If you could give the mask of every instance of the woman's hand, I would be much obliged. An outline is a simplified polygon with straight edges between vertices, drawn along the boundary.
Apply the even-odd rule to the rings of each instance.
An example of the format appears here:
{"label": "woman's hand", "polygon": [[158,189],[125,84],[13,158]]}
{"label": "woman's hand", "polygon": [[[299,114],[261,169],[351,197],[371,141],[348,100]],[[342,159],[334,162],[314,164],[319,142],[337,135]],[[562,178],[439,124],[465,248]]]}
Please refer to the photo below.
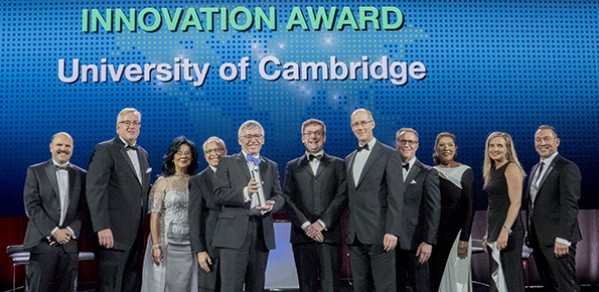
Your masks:
{"label": "woman's hand", "polygon": [[503,228],[502,229],[496,242],[496,246],[499,251],[504,250],[507,246],[508,242],[509,232],[507,229]]}
{"label": "woman's hand", "polygon": [[458,243],[457,250],[457,254],[460,259],[465,259],[468,253],[468,249],[469,245],[468,241],[459,241]]}
{"label": "woman's hand", "polygon": [[152,253],[152,258],[154,263],[159,266],[161,263],[163,259],[163,254],[162,256],[161,248],[159,247],[157,248],[153,248]]}

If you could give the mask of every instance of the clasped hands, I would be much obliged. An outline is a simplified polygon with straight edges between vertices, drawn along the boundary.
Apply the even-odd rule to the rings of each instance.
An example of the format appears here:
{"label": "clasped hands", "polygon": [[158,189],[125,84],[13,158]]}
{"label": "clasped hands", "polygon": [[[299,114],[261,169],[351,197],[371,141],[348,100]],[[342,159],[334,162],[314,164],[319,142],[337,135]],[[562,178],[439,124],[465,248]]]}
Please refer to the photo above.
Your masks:
{"label": "clasped hands", "polygon": [[50,245],[54,245],[58,244],[63,245],[69,243],[72,237],[71,231],[67,228],[63,228],[61,229],[57,229],[51,236],[52,238],[50,242]]}
{"label": "clasped hands", "polygon": [[308,225],[304,230],[305,234],[309,237],[315,241],[319,242],[323,242],[324,241],[324,237],[322,233],[324,229],[322,225],[317,221],[316,221]]}

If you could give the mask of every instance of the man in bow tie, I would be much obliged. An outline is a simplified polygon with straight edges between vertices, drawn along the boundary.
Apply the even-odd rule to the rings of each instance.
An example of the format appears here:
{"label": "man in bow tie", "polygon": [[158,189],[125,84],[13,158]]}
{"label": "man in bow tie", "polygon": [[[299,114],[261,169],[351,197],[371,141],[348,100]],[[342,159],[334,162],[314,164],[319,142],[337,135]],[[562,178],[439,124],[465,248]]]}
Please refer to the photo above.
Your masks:
{"label": "man in bow tie", "polygon": [[441,212],[441,201],[439,185],[439,178],[437,170],[430,166],[423,164],[416,158],[419,142],[419,137],[416,130],[409,128],[401,128],[396,133],[396,149],[401,155],[403,163],[403,174],[406,188],[404,196],[403,217],[401,229],[403,234],[399,241],[400,247],[397,251],[397,291],[428,292],[430,279],[428,261],[432,252],[432,247],[436,242],[436,238]]}
{"label": "man in bow tie", "polygon": [[117,137],[97,144],[90,160],[86,187],[87,197],[93,229],[97,234],[98,240],[95,253],[98,271],[96,291],[139,291],[141,287],[141,252],[143,248],[143,223],[150,186],[151,170],[148,163],[148,153],[136,143],[140,133],[141,121],[141,113],[133,108],[125,108],[117,115],[116,126]]}
{"label": "man in bow tie", "polygon": [[220,262],[221,292],[241,292],[245,283],[245,292],[263,292],[265,284],[265,275],[269,251],[275,248],[275,239],[272,213],[277,211],[283,206],[284,201],[280,184],[278,167],[276,163],[260,155],[260,151],[265,140],[264,130],[261,124],[253,120],[248,120],[241,125],[238,131],[238,142],[242,149],[241,153],[228,157],[221,157],[213,182],[214,196],[216,203],[222,205],[221,211],[214,235],[213,245],[219,248]]}
{"label": "man in bow tie", "polygon": [[284,193],[287,211],[292,223],[290,235],[300,288],[302,292],[320,291],[331,292],[339,290],[339,276],[341,261],[341,228],[339,224],[340,217],[347,204],[347,192],[345,167],[343,160],[337,157],[326,154],[323,149],[326,141],[326,127],[322,121],[315,119],[308,119],[301,125],[302,139],[305,149],[304,155],[288,162],[286,168]]}
{"label": "man in bow tie", "polygon": [[74,146],[72,137],[67,132],[59,132],[54,135],[49,147],[53,159],[28,167],[24,190],[24,198],[25,210],[29,220],[24,241],[24,248],[31,252],[27,273],[27,286],[29,291],[74,291],[74,282],[77,276],[78,258],[78,245],[77,241],[80,236],[82,222],[87,214],[87,210],[85,202],[85,170],[69,162],[73,152]]}
{"label": "man in bow tie", "polygon": [[345,159],[348,195],[348,207],[349,211],[346,241],[350,248],[350,259],[352,275],[354,282],[354,291],[396,291],[395,264],[395,249],[402,234],[401,225],[405,188],[401,169],[402,163],[399,153],[391,148],[377,141],[372,134],[376,125],[371,112],[365,109],[358,109],[351,114],[351,128],[358,141],[358,148],[348,155]]}

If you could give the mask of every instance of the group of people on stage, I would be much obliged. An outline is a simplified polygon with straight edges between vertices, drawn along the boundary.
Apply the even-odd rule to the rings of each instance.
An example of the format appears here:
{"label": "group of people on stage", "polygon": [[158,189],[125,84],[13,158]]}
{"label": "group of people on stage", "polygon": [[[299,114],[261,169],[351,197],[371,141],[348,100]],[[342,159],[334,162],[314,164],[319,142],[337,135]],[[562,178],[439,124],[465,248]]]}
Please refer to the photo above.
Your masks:
{"label": "group of people on stage", "polygon": [[[325,153],[326,127],[321,120],[309,119],[301,125],[301,139],[306,152],[287,163],[282,187],[277,164],[260,153],[265,141],[265,131],[259,122],[249,119],[238,128],[238,140],[242,152],[228,156],[225,142],[216,136],[206,139],[201,148],[208,166],[196,175],[199,154],[195,143],[184,137],[174,139],[163,158],[162,174],[152,185],[148,154],[137,142],[141,125],[141,113],[133,108],[124,108],[116,118],[116,138],[96,144],[87,171],[69,162],[74,150],[74,139],[66,132],[55,133],[49,146],[52,159],[28,167],[24,196],[26,212],[29,219],[24,244],[31,254],[26,283],[30,291],[73,291],[77,273],[78,259],[77,242],[88,218],[97,237],[94,243],[97,266],[97,291],[264,291],[266,267],[270,250],[276,248],[272,214],[285,207],[291,222],[290,238],[301,291],[340,291],[341,245],[348,244],[354,291],[472,291],[470,260],[472,249],[470,235],[473,216],[473,170],[457,161],[457,138],[449,132],[438,133],[433,152],[434,166],[425,165],[416,158],[419,142],[418,132],[411,128],[400,128],[395,135],[395,150],[374,138],[375,119],[367,109],[357,109],[351,115],[351,128],[357,140],[357,148],[343,159]],[[581,238],[577,220],[581,175],[577,165],[558,154],[559,136],[552,126],[539,126],[533,140],[541,161],[532,168],[527,185],[510,134],[493,132],[486,141],[483,167],[484,189],[488,194],[487,229],[483,244],[491,265],[491,291],[524,291],[521,256],[524,240],[531,246],[543,284],[549,291],[579,291],[575,269],[576,244]],[[519,216],[524,194],[528,205],[527,222],[522,222]],[[150,234],[144,239],[144,223],[149,212]],[[343,233],[340,221],[346,211],[348,224]]]}

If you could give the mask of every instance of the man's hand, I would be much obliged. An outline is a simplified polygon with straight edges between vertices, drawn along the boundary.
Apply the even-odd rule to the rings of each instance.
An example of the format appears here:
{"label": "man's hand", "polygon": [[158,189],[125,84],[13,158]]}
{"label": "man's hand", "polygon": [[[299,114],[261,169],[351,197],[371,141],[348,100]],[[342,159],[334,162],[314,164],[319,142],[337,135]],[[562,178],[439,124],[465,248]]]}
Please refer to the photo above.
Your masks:
{"label": "man's hand", "polygon": [[201,268],[202,269],[208,273],[212,272],[211,271],[210,266],[213,262],[211,258],[208,254],[208,253],[204,251],[197,254],[197,258],[200,266]]}
{"label": "man's hand", "polygon": [[394,249],[397,245],[398,237],[392,234],[386,233],[384,236],[383,246],[385,251],[388,252]]}
{"label": "man's hand", "polygon": [[256,206],[256,209],[262,211],[263,214],[267,213],[267,212],[271,211],[275,204],[275,201],[273,200],[268,200],[264,203],[267,205],[261,206]]}
{"label": "man's hand", "polygon": [[62,228],[64,229],[59,229],[55,231],[52,235],[52,237],[56,243],[63,245],[69,243],[72,235],[68,228]]}
{"label": "man's hand", "polygon": [[[314,222],[306,227],[304,230],[305,234],[312,239],[318,242],[322,242],[324,241],[324,237],[321,231],[323,230],[322,226],[317,222]],[[320,227],[320,228],[314,226],[316,225]]]}
{"label": "man's hand", "polygon": [[100,230],[97,234],[98,234],[99,245],[107,249],[109,249],[113,247],[114,243],[113,235],[111,229],[107,228],[107,229]]}
{"label": "man's hand", "polygon": [[423,242],[417,247],[416,257],[419,257],[419,263],[422,264],[426,263],[430,257],[432,250],[432,245],[429,244],[425,242]]}
{"label": "man's hand", "polygon": [[250,198],[256,193],[258,193],[260,185],[260,183],[256,180],[253,178],[249,180],[248,183],[247,187],[248,195]]}
{"label": "man's hand", "polygon": [[561,257],[567,255],[569,251],[569,247],[567,245],[557,242],[555,242],[554,249],[554,255],[557,257]]}

